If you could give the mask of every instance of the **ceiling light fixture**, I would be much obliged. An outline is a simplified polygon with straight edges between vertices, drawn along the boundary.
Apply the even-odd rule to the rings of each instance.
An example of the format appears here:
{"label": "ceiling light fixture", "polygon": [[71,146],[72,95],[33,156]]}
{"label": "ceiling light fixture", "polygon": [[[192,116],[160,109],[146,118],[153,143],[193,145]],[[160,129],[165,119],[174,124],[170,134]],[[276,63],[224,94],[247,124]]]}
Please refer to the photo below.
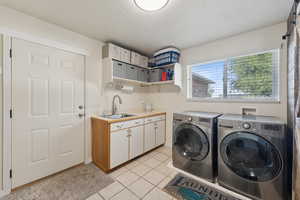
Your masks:
{"label": "ceiling light fixture", "polygon": [[134,0],[135,4],[140,8],[143,10],[148,11],[155,11],[159,10],[168,4],[169,0]]}

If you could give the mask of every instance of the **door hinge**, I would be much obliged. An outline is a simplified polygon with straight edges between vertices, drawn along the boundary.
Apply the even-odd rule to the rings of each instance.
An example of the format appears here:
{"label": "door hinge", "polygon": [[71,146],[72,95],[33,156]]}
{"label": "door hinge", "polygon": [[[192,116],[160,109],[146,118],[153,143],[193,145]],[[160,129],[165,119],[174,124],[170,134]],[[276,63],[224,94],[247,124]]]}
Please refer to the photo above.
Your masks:
{"label": "door hinge", "polygon": [[12,169],[10,169],[9,174],[10,178],[12,178]]}
{"label": "door hinge", "polygon": [[11,120],[13,116],[11,115],[13,115],[12,110],[11,108],[10,110],[10,118]]}
{"label": "door hinge", "polygon": [[12,58],[12,49],[10,49],[9,52],[10,58]]}

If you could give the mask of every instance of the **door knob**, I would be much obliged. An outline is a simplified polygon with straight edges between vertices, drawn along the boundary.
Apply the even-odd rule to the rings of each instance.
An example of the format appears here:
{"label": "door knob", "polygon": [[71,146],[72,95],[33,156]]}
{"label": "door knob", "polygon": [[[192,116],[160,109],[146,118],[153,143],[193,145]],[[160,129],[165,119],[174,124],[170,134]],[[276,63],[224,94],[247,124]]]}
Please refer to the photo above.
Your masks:
{"label": "door knob", "polygon": [[85,116],[85,114],[80,113],[77,115],[81,118]]}
{"label": "door knob", "polygon": [[83,109],[83,106],[81,105],[78,106],[79,109]]}

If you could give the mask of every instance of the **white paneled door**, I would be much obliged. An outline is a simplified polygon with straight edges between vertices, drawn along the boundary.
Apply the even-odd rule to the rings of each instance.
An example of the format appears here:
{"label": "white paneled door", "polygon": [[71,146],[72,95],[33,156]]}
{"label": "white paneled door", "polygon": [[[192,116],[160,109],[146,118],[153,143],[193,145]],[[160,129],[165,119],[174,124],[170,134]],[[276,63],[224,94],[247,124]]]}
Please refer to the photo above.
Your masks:
{"label": "white paneled door", "polygon": [[13,104],[12,167],[13,174],[12,181],[12,187],[14,188],[44,177],[78,164],[84,162],[84,56],[53,48],[48,47],[18,39],[12,39],[12,46],[13,53],[12,62],[12,106]]}

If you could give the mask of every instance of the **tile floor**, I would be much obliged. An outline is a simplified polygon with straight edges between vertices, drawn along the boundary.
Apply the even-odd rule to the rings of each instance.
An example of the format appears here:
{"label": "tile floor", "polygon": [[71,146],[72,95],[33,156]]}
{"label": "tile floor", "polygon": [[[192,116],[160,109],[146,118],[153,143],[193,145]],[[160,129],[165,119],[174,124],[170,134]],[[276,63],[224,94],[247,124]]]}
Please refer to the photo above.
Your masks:
{"label": "tile floor", "polygon": [[178,173],[167,166],[171,160],[171,148],[163,146],[131,162],[125,166],[109,174],[116,181],[97,193],[89,197],[87,200],[142,200],[174,200],[174,198],[166,193],[162,190],[167,183]]}

